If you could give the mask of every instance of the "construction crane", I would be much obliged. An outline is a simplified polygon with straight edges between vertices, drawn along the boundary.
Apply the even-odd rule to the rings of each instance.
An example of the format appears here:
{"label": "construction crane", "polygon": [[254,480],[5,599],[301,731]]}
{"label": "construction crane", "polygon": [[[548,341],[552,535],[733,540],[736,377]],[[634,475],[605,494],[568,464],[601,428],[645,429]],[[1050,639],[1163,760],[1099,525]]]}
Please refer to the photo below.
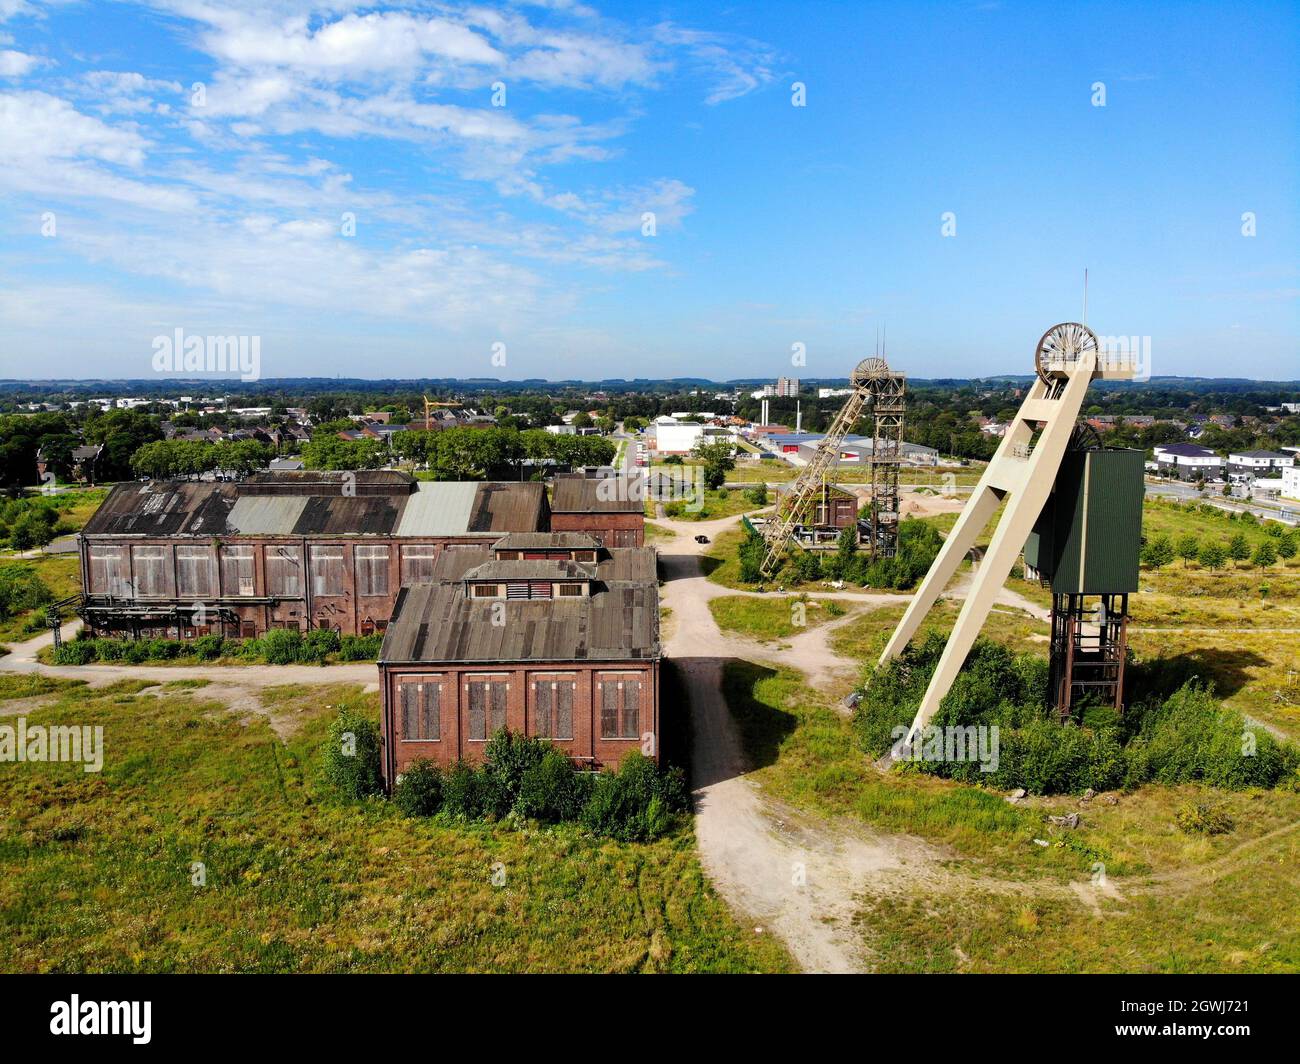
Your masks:
{"label": "construction crane", "polygon": [[876,356],[861,360],[850,377],[852,390],[814,454],[795,479],[773,517],[762,528],[766,552],[760,571],[770,578],[816,494],[825,488],[826,476],[838,462],[843,441],[862,416],[870,401],[875,415],[872,456],[871,539],[869,550],[873,556],[892,556],[896,548],[898,513],[898,475],[904,419],[905,375],[890,370],[884,359]]}
{"label": "construction crane", "polygon": [[431,429],[431,409],[439,407],[459,407],[464,404],[457,402],[450,402],[432,401],[425,395],[423,399],[425,422],[425,427],[426,431]]}

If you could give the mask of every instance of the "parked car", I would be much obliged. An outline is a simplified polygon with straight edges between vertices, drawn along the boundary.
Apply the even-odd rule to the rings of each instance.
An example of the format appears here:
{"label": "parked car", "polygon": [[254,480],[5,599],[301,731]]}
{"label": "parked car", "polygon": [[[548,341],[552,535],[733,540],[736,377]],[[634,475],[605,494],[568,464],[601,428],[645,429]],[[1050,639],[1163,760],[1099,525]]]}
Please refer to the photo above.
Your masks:
{"label": "parked car", "polygon": [[695,541],[700,544],[708,544],[710,541],[708,536],[702,534],[699,534],[694,537]]}

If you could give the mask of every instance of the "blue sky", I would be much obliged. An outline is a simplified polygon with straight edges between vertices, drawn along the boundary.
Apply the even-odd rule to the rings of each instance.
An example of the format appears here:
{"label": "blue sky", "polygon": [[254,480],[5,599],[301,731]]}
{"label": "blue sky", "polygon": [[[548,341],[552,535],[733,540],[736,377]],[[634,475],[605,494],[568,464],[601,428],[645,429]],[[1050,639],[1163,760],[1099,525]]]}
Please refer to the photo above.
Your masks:
{"label": "blue sky", "polygon": [[[148,377],[154,336],[173,333],[260,336],[263,376],[496,376],[501,377],[844,376],[886,328],[890,360],[917,377],[1027,372],[1042,329],[1081,314],[1083,268],[1090,268],[1089,322],[1100,334],[1149,336],[1154,374],[1300,378],[1299,10],[1294,4],[1006,3],[450,3],[369,6],[272,0],[52,3],[0,0],[0,377]],[[805,347],[806,366],[790,366],[792,344]],[[806,86],[806,106],[792,106],[793,83]],[[944,212],[955,214],[956,235],[941,235]]]}

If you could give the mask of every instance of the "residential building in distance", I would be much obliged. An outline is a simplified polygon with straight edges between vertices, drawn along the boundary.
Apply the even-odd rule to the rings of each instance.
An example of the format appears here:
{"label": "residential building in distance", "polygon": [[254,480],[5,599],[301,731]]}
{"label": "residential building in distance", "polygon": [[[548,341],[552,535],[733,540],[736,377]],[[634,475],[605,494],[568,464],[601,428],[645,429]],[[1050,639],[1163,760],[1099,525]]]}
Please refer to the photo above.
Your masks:
{"label": "residential building in distance", "polygon": [[1185,480],[1210,479],[1223,476],[1225,460],[1208,448],[1194,444],[1170,444],[1156,446],[1153,450],[1159,472],[1163,475]]}
{"label": "residential building in distance", "polygon": [[428,759],[447,766],[459,760],[481,761],[487,739],[502,729],[550,740],[574,760],[592,767],[615,766],[633,749],[659,760],[660,643],[656,555],[652,548],[607,548],[580,534],[505,536],[488,546],[449,551],[439,558],[430,579],[401,589],[380,655],[384,779],[389,787],[414,759]]}
{"label": "residential building in distance", "polygon": [[550,513],[542,483],[418,482],[403,472],[377,470],[352,472],[283,472],[256,474],[241,482],[157,481],[117,485],[78,536],[84,589],[80,612],[91,632],[190,638],[211,632],[242,638],[257,637],[274,628],[332,629],[344,634],[368,634],[384,629],[401,585],[428,578],[439,555],[448,548],[495,541],[506,533],[548,531]]}
{"label": "residential building in distance", "polygon": [[1292,455],[1271,450],[1251,450],[1240,452],[1230,452],[1227,459],[1227,470],[1229,474],[1243,474],[1252,477],[1269,477],[1294,464]]}

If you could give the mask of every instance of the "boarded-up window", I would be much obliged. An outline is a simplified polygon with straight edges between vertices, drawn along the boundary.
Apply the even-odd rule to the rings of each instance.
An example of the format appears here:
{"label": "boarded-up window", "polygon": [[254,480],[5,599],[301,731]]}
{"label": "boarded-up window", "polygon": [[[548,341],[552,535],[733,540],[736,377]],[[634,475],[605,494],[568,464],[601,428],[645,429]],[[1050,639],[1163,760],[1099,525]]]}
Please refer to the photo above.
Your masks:
{"label": "boarded-up window", "polygon": [[215,553],[210,546],[179,545],[175,547],[176,563],[177,596],[186,599],[205,599],[217,595],[217,567]]}
{"label": "boarded-up window", "polygon": [[438,548],[432,545],[416,544],[403,546],[401,552],[401,584],[426,582],[432,579]]}
{"label": "boarded-up window", "polygon": [[271,596],[291,598],[299,597],[303,594],[302,563],[301,548],[294,546],[268,546],[265,550],[268,592]]}
{"label": "boarded-up window", "polygon": [[571,740],[573,736],[573,709],[576,687],[575,681],[564,677],[544,678],[534,681],[534,727],[536,736],[559,740]]}
{"label": "boarded-up window", "polygon": [[471,597],[478,598],[494,598],[499,597],[499,585],[495,584],[479,583],[474,583],[470,585],[471,591]]}
{"label": "boarded-up window", "polygon": [[582,597],[584,585],[580,583],[565,583],[557,584],[559,597]]}
{"label": "boarded-up window", "polygon": [[384,595],[388,594],[389,582],[389,547],[385,545],[357,545],[354,549],[354,564],[357,594],[361,596]]}
{"label": "boarded-up window", "polygon": [[468,738],[473,741],[482,741],[506,727],[508,684],[503,680],[488,681],[471,681],[467,685],[469,709]]}
{"label": "boarded-up window", "polygon": [[132,597],[130,570],[126,548],[119,546],[107,546],[91,545],[88,550],[90,573],[90,589],[92,593],[122,598]]}
{"label": "boarded-up window", "polygon": [[344,548],[340,546],[310,546],[309,551],[313,596],[337,596],[344,594],[345,580]]}
{"label": "boarded-up window", "polygon": [[405,741],[440,741],[441,684],[436,682],[408,682],[399,685],[398,690],[402,736]]}
{"label": "boarded-up window", "polygon": [[223,597],[255,595],[255,572],[254,549],[251,545],[226,545],[221,547],[221,580]]}
{"label": "boarded-up window", "polygon": [[641,736],[640,722],[643,682],[635,677],[620,678],[605,678],[600,683],[601,727],[601,737],[605,739],[637,739]]}
{"label": "boarded-up window", "polygon": [[137,595],[141,597],[169,597],[172,580],[170,551],[164,546],[137,546],[132,548],[132,561]]}

